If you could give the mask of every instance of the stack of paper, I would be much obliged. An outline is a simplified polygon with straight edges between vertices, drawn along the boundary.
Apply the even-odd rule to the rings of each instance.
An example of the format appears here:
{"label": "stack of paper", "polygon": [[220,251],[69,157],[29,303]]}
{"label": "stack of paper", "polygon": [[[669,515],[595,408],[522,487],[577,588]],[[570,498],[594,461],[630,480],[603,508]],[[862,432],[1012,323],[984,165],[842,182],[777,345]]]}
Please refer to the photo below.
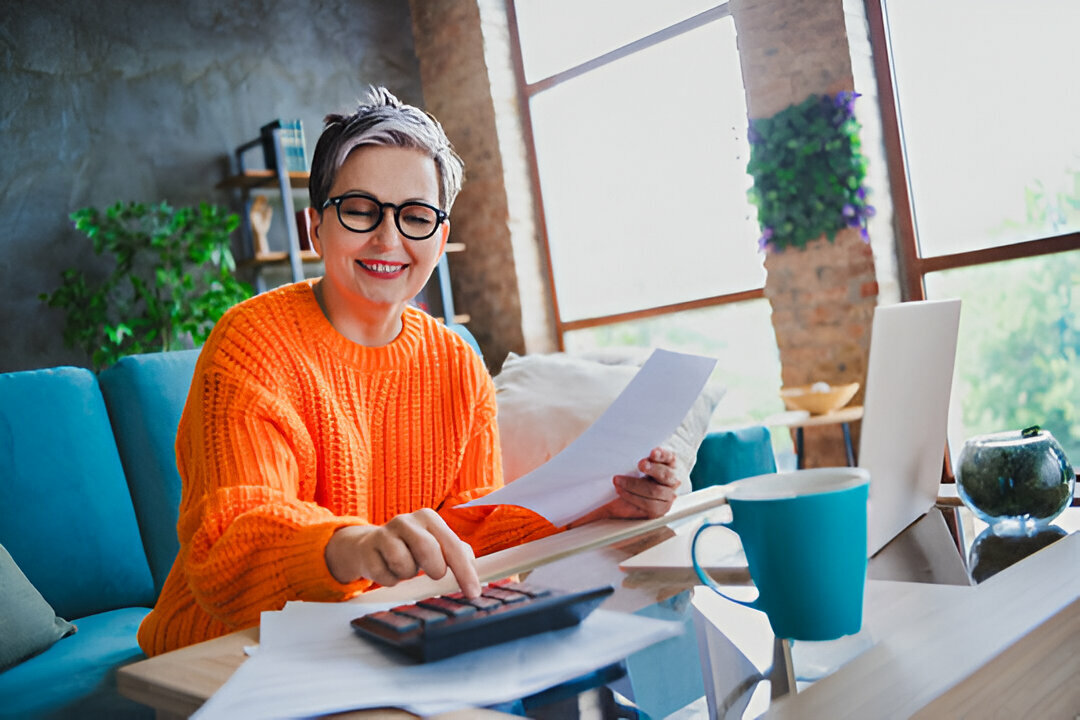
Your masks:
{"label": "stack of paper", "polygon": [[259,647],[193,717],[202,720],[217,718],[297,718],[371,707],[401,707],[420,716],[494,704],[524,697],[614,663],[643,648],[681,633],[682,624],[602,610],[593,611],[579,626],[546,633],[467,653],[434,663],[418,664],[357,636],[348,624],[353,617],[389,606],[352,603],[288,603],[283,611],[262,613]]}

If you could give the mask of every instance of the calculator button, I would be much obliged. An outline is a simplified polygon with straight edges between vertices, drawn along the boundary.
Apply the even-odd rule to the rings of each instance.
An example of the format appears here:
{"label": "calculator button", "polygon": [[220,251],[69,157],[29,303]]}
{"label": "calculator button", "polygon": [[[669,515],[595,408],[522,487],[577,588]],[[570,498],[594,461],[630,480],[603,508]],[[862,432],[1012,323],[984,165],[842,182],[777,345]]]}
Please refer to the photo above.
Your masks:
{"label": "calculator button", "polygon": [[419,619],[384,611],[367,614],[365,618],[370,621],[389,628],[398,632],[404,632],[419,627],[421,623]]}
{"label": "calculator button", "polygon": [[490,610],[504,605],[500,600],[493,598],[482,596],[474,598],[466,598],[463,593],[456,592],[445,596],[457,602],[466,603],[480,610]]}
{"label": "calculator button", "polygon": [[416,602],[417,606],[441,612],[453,617],[461,617],[475,613],[477,609],[472,605],[460,601],[456,601],[442,597],[434,597]]}
{"label": "calculator button", "polygon": [[509,590],[499,587],[495,587],[489,586],[482,591],[482,597],[493,598],[507,604],[522,602],[529,599],[529,595],[522,593]]}
{"label": "calculator button", "polygon": [[448,615],[445,613],[415,605],[405,605],[392,608],[392,612],[420,620],[426,625],[438,623],[447,620]]}
{"label": "calculator button", "polygon": [[525,594],[532,598],[538,598],[550,596],[553,591],[549,588],[543,588],[524,582],[512,582],[498,586],[504,589]]}

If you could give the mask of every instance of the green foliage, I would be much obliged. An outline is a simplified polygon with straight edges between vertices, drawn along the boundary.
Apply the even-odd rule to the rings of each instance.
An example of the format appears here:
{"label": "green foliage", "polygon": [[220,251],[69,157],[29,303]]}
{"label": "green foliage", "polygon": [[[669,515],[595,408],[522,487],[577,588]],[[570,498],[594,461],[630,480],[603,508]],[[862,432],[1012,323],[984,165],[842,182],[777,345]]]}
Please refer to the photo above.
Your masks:
{"label": "green foliage", "polygon": [[1038,425],[1053,433],[1073,465],[1080,463],[1080,280],[1080,253],[1070,252],[944,272],[943,288],[964,299],[959,379],[967,390],[962,407],[964,427],[969,434],[989,433]]}
{"label": "green foliage", "polygon": [[[945,271],[927,276],[927,286],[933,296],[963,297],[957,379],[963,388],[962,419],[967,435],[991,433],[1039,425],[1053,434],[1073,466],[1080,466],[1080,252],[1067,252]],[[1032,181],[1024,192],[1025,209],[1023,218],[1007,218],[989,235],[1002,244],[1050,233],[1068,232],[1080,226],[1080,171],[1068,166],[1060,178],[1046,177]]]}
{"label": "green foliage", "polygon": [[790,106],[772,117],[751,121],[749,136],[751,147],[748,172],[755,179],[748,198],[757,206],[759,223],[763,232],[758,245],[763,250],[782,250],[789,247],[805,247],[806,243],[823,235],[832,241],[838,231],[846,227],[860,227],[864,240],[868,238],[865,222],[873,213],[863,184],[866,172],[866,158],[861,154],[860,127],[854,116],[854,101],[858,93],[840,92],[835,97],[812,95],[800,104]]}
{"label": "green foliage", "polygon": [[101,280],[81,268],[69,268],[62,273],[62,285],[53,292],[39,297],[51,307],[63,309],[67,314],[64,332],[65,345],[85,351],[96,371],[108,366],[127,354],[180,349],[189,341],[200,346],[215,323],[229,307],[251,296],[252,289],[234,278],[235,262],[230,249],[230,236],[239,224],[239,217],[205,202],[196,207],[174,209],[167,204],[117,203],[102,212],[95,208],[85,208],[70,214],[76,228],[90,240],[95,254],[112,259],[112,271]]}

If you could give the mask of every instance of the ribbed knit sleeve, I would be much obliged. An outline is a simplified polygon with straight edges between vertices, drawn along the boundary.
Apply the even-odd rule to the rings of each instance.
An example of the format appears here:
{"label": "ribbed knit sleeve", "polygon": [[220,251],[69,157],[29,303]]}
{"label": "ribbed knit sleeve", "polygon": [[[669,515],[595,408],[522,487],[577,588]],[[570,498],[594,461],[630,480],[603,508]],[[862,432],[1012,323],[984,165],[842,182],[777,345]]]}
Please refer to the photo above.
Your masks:
{"label": "ribbed knit sleeve", "polygon": [[181,543],[185,548],[184,569],[196,601],[228,626],[241,627],[257,622],[262,609],[281,607],[288,600],[339,600],[364,588],[370,583],[339,584],[328,571],[323,554],[329,535],[344,525],[365,523],[364,518],[339,516],[316,502],[318,460],[310,434],[296,410],[241,375],[237,377],[212,369],[196,382],[195,390],[201,392],[200,402],[193,404],[180,429],[182,472],[190,488],[178,525]]}

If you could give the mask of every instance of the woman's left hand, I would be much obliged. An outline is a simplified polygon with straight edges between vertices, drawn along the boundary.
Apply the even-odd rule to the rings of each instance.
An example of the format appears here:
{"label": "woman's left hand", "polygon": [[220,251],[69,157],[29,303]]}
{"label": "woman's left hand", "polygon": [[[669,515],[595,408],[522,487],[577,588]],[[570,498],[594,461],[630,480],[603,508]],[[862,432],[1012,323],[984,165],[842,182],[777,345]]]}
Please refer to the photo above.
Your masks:
{"label": "woman's left hand", "polygon": [[639,461],[638,468],[644,476],[618,475],[612,479],[618,497],[594,511],[571,522],[568,527],[574,527],[597,519],[636,519],[660,517],[667,513],[676,497],[676,491],[680,483],[675,468],[675,452],[658,446],[650,452],[649,456]]}

